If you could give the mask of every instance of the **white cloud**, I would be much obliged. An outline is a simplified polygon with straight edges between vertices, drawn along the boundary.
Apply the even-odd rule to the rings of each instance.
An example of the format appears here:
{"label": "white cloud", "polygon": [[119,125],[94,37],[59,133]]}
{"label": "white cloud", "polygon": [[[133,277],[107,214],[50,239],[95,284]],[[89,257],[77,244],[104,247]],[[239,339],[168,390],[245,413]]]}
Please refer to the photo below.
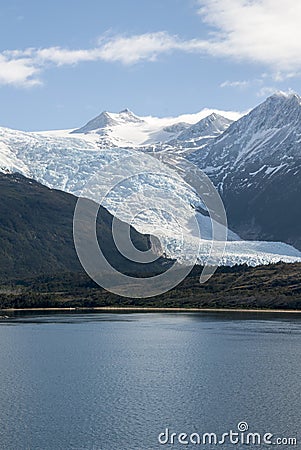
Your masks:
{"label": "white cloud", "polygon": [[208,53],[218,56],[226,56],[263,64],[279,72],[292,72],[301,68],[301,29],[300,25],[301,11],[301,2],[297,0],[197,0],[200,6],[199,13],[203,20],[214,29],[214,34],[206,42]]}
{"label": "white cloud", "polygon": [[268,86],[262,86],[264,87],[260,88],[258,92],[256,93],[257,97],[265,97],[269,96],[273,94],[277,91],[277,89],[276,87]]}
{"label": "white cloud", "polygon": [[97,47],[89,49],[68,49],[60,47],[53,47],[36,49],[34,48],[29,48],[22,50],[6,50],[0,54],[0,84],[13,84],[19,86],[29,86],[40,83],[37,77],[40,72],[46,67],[51,64],[58,66],[73,65],[84,62],[100,61],[113,62],[119,62],[126,65],[134,64],[144,60],[155,61],[159,54],[165,53],[178,49],[182,50],[187,47],[187,43],[180,41],[176,36],[172,36],[165,32],[158,32],[156,33],[149,33],[127,37],[118,35],[107,39],[101,38]]}
{"label": "white cloud", "polygon": [[31,61],[25,58],[13,59],[9,59],[4,56],[0,54],[0,84],[9,84],[17,86],[31,86],[41,84],[41,81],[37,77],[39,73],[39,68],[34,65]]}
{"label": "white cloud", "polygon": [[69,65],[73,65],[81,62],[94,61],[98,59],[97,49],[84,49],[74,50],[66,49],[58,47],[51,47],[49,48],[39,49],[34,52],[33,58],[36,63],[40,65],[43,65],[48,63],[52,63],[58,66]]}
{"label": "white cloud", "polygon": [[247,87],[250,86],[251,82],[247,80],[239,81],[232,81],[226,80],[220,84],[220,87],[224,88],[225,87],[229,87],[238,88],[242,89]]}
{"label": "white cloud", "polygon": [[[13,84],[19,86],[30,86],[40,83],[39,74],[49,65],[62,66],[94,61],[119,62],[125,65],[135,64],[142,61],[154,61],[161,55],[176,51],[189,53],[204,54],[257,63],[266,67],[274,74],[274,82],[300,75],[301,69],[301,28],[300,24],[301,12],[301,0],[196,0],[198,5],[198,13],[203,21],[209,26],[209,31],[206,39],[196,39],[185,40],[162,31],[129,36],[119,35],[110,37],[106,35],[100,39],[96,47],[88,49],[69,49],[61,47],[37,48],[30,48],[23,50],[3,51],[0,55],[0,84]],[[225,81],[222,86],[246,88],[248,81]]]}
{"label": "white cloud", "polygon": [[276,72],[272,74],[272,79],[277,82],[281,82],[289,79],[298,77],[300,76],[300,72]]}
{"label": "white cloud", "polygon": [[136,35],[129,37],[117,36],[102,45],[100,49],[100,58],[107,61],[118,61],[124,64],[133,64],[143,60],[155,61],[159,54],[166,53],[177,49],[181,49],[183,44],[176,36],[172,36],[165,32],[157,32],[155,33],[148,33],[140,35]]}
{"label": "white cloud", "polygon": [[290,89],[283,91],[280,90],[275,87],[271,86],[264,86],[256,93],[257,97],[266,97],[273,94],[277,93],[288,94],[294,94],[295,92],[294,90]]}
{"label": "white cloud", "polygon": [[[6,64],[0,67],[0,84],[31,85],[40,83],[36,76],[39,72],[50,64],[58,66],[73,65],[83,62],[101,61],[110,62],[119,62],[125,65],[129,65],[137,63],[141,61],[155,61],[160,54],[166,53],[177,50],[186,51],[199,51],[201,44],[196,40],[184,41],[165,32],[157,32],[131,36],[114,36],[109,39],[100,38],[98,47],[88,49],[68,49],[60,47],[53,47],[36,49],[34,48],[29,48],[22,50],[5,50],[0,56]],[[10,66],[12,68],[19,66],[21,70],[13,70],[9,71]]]}
{"label": "white cloud", "polygon": [[[119,62],[126,65],[135,64],[143,60],[150,61],[155,61],[160,54],[165,54],[175,50],[186,51],[198,51],[203,47],[203,43],[195,39],[185,41],[176,36],[168,34],[167,32],[160,31],[158,32],[129,36],[117,35],[107,39],[102,37],[98,40],[99,44],[96,48],[88,49],[71,50],[58,47],[52,47],[38,50],[28,49],[21,53],[22,56],[26,54],[31,57],[35,57],[40,64],[47,63],[53,63],[59,65],[75,64],[80,62],[100,60],[110,62]],[[17,55],[16,51],[10,54]]]}

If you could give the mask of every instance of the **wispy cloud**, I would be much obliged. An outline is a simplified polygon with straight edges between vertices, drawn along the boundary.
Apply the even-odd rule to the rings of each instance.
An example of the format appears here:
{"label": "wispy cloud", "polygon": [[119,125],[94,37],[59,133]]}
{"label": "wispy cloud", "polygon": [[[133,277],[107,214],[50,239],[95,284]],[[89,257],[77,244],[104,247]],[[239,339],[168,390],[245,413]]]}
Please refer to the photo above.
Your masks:
{"label": "wispy cloud", "polygon": [[[99,39],[97,46],[87,49],[69,49],[61,47],[31,48],[21,50],[5,51],[0,54],[0,84],[10,84],[18,86],[32,86],[41,83],[40,75],[49,65],[62,66],[94,61],[117,62],[126,65],[130,65],[145,61],[156,61],[160,55],[166,54],[176,51],[222,57],[256,63],[266,67],[274,74],[274,81],[278,82],[291,77],[298,76],[301,71],[301,29],[300,25],[301,9],[301,2],[297,0],[197,0],[198,7],[197,11],[202,21],[210,27],[206,40],[198,38],[187,40],[163,31],[129,36],[122,35],[110,36],[105,35]],[[221,86],[236,87],[240,88],[247,87],[249,81],[225,81]]]}
{"label": "wispy cloud", "polygon": [[30,86],[41,83],[38,74],[49,65],[62,66],[71,65],[75,65],[79,63],[96,61],[115,62],[119,62],[125,65],[135,64],[141,61],[155,61],[160,54],[167,53],[176,50],[187,50],[194,47],[194,41],[188,42],[182,41],[176,36],[172,36],[165,32],[157,32],[131,36],[114,36],[109,39],[99,38],[99,46],[89,49],[68,49],[60,47],[36,48],[29,48],[22,50],[13,50],[0,53],[0,84],[13,84],[19,86]]}
{"label": "wispy cloud", "polygon": [[295,93],[295,91],[291,89],[287,89],[286,91],[281,91],[274,86],[264,86],[256,93],[257,97],[266,97],[277,92],[282,92],[286,94],[293,93]]}
{"label": "wispy cloud", "polygon": [[220,84],[220,87],[224,88],[226,87],[243,89],[249,87],[251,83],[249,80],[236,81],[232,81],[226,80]]}
{"label": "wispy cloud", "polygon": [[276,92],[277,90],[277,88],[272,86],[263,86],[263,87],[259,89],[257,93],[256,92],[257,97],[266,97]]}
{"label": "wispy cloud", "polygon": [[[176,36],[161,31],[159,32],[128,36],[123,36],[119,35],[108,38],[103,37],[99,39],[98,46],[90,49],[68,49],[60,47],[36,48],[29,48],[22,50],[3,51],[0,55],[2,65],[0,65],[0,84],[14,84],[18,86],[31,86],[41,82],[38,77],[41,71],[51,64],[57,66],[75,65],[79,63],[96,61],[115,62],[119,62],[125,65],[131,65],[143,61],[155,61],[159,55],[168,53],[176,50],[188,52],[195,51],[199,51],[202,44],[196,40],[185,41]],[[18,68],[21,70],[13,70]]]}
{"label": "wispy cloud", "polygon": [[117,36],[108,41],[103,43],[101,38],[100,44],[103,44],[100,49],[100,58],[106,61],[118,61],[124,64],[134,64],[142,60],[155,61],[160,54],[182,49],[186,42],[182,42],[177,36],[172,36],[165,32],[157,32],[155,33],[148,33],[140,35],[136,35],[129,37],[121,36]]}

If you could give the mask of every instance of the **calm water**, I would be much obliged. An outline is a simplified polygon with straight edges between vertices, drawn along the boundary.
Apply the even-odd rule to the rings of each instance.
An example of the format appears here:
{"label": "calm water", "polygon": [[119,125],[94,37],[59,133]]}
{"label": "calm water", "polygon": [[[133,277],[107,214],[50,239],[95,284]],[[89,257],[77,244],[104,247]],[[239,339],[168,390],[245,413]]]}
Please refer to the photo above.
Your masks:
{"label": "calm water", "polygon": [[[278,436],[300,438],[301,412],[301,318],[297,315],[278,315],[234,313],[228,314],[69,314],[15,316],[0,323],[0,450],[147,450],[169,448],[213,448],[209,446],[191,445],[159,445],[157,436],[167,428],[177,433],[210,432],[221,433],[237,429],[238,422],[247,421],[251,431],[273,433]],[[257,446],[225,445],[214,448],[260,448]],[[301,448],[301,440],[297,446],[277,448]]]}

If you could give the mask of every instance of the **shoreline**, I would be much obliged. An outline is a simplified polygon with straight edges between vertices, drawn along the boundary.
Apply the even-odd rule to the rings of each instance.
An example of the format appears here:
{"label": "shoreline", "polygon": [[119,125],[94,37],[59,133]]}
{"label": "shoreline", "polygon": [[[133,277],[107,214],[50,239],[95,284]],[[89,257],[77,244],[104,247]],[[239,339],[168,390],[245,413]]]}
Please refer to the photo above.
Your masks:
{"label": "shoreline", "polygon": [[66,307],[58,308],[60,307],[46,308],[8,308],[0,309],[0,313],[3,312],[7,312],[46,311],[62,311],[66,312],[68,311],[72,312],[79,311],[89,311],[93,312],[104,311],[122,311],[145,312],[226,312],[249,313],[270,313],[301,314],[301,310],[277,309],[253,309],[231,308],[200,308],[162,307],[153,307],[115,306],[104,306],[102,307]]}

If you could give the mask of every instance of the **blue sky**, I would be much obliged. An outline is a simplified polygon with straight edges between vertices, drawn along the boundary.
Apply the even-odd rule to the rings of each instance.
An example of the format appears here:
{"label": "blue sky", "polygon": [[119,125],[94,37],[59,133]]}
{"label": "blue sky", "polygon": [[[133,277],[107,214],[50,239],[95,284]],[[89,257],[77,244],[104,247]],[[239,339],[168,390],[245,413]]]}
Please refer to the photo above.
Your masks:
{"label": "blue sky", "polygon": [[127,107],[139,115],[169,116],[197,112],[205,107],[244,111],[254,106],[275,90],[300,90],[301,54],[301,1],[295,0],[84,0],[43,2],[35,0],[11,0],[9,3],[0,2],[0,96],[1,100],[0,125],[27,130],[70,128],[79,126],[103,110],[118,111]]}

